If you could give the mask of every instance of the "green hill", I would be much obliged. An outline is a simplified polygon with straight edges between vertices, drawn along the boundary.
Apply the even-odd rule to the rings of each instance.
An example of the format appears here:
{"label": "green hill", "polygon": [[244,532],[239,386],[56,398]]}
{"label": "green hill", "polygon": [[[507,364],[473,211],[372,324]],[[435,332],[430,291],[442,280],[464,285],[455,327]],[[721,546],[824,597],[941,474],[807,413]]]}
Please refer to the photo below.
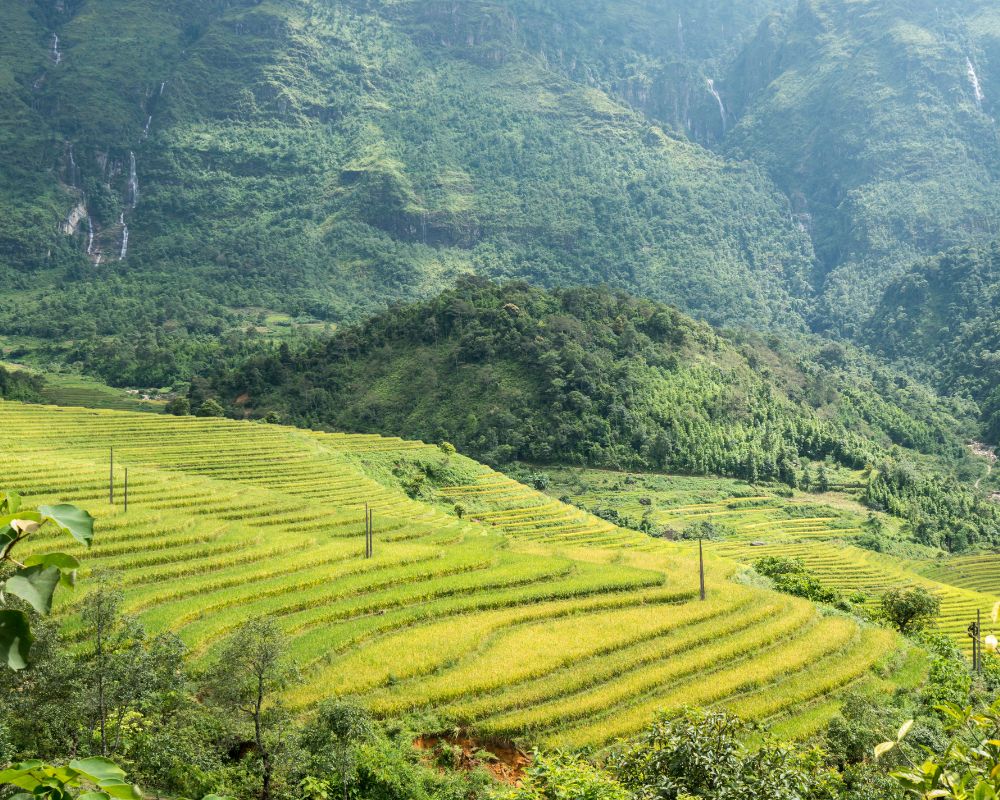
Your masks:
{"label": "green hill", "polygon": [[519,461],[677,471],[732,476],[797,486],[816,476],[814,462],[826,460],[866,472],[865,495],[868,503],[909,518],[926,542],[1000,542],[998,509],[954,479],[982,475],[984,467],[968,454],[963,437],[974,427],[970,407],[948,402],[846,347],[813,341],[726,335],[660,304],[599,288],[546,292],[521,284],[499,285],[471,281],[433,300],[397,308],[296,351],[285,345],[191,388],[194,408],[210,393],[223,398],[234,416],[278,416],[301,425],[370,432],[381,431],[433,441],[449,440],[465,451],[498,465]]}

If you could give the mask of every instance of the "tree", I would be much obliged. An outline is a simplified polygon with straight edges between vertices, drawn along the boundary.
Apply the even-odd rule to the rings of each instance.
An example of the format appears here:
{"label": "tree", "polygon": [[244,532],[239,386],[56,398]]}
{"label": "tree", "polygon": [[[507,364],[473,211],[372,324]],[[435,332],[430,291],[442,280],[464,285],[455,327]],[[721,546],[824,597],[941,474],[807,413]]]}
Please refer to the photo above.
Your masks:
{"label": "tree", "polygon": [[824,493],[830,491],[831,488],[828,474],[825,464],[821,463],[818,470],[815,485],[815,490],[820,493]]}
{"label": "tree", "polygon": [[348,788],[357,777],[357,746],[374,739],[376,731],[374,723],[367,711],[354,704],[329,700],[320,706],[314,719],[305,726],[302,735],[302,745],[312,756],[313,762],[312,767],[325,772],[332,769],[340,776],[344,800],[348,799]]}
{"label": "tree", "polygon": [[[72,536],[75,540],[89,548],[93,539],[94,520],[87,512],[67,504],[40,507],[34,511],[23,509],[20,495],[0,492],[0,565],[12,565],[17,568],[3,583],[0,604],[6,605],[8,595],[19,599],[43,616],[50,613],[56,586],[74,587],[79,561],[64,553],[41,553],[30,556],[22,563],[14,558],[14,549],[26,539],[50,524]],[[20,670],[26,667],[33,636],[27,614],[20,609],[0,608],[0,657],[11,669]]]}
{"label": "tree", "polygon": [[148,641],[144,628],[136,619],[121,615],[119,610],[123,597],[121,591],[110,583],[105,576],[99,576],[97,588],[86,597],[81,615],[92,651],[83,656],[89,694],[87,703],[96,719],[102,756],[115,755],[121,747],[125,719],[131,713],[144,711],[157,697],[184,689],[183,659],[184,647],[175,636],[165,634]]}
{"label": "tree", "polygon": [[169,401],[164,408],[165,413],[177,416],[186,416],[190,414],[191,410],[191,404],[187,397],[179,396]]}
{"label": "tree", "polygon": [[260,800],[270,800],[272,795],[276,753],[283,744],[282,735],[287,716],[277,695],[291,680],[296,670],[286,663],[281,633],[272,620],[251,620],[238,629],[227,641],[209,677],[211,696],[222,706],[242,714],[252,725],[255,748],[261,764]]}
{"label": "tree", "polygon": [[439,445],[439,449],[444,455],[446,460],[447,460],[456,453],[456,449],[454,445],[446,441],[442,441]]}
{"label": "tree", "polygon": [[915,633],[925,628],[937,615],[940,609],[940,599],[922,587],[916,586],[907,588],[893,588],[883,594],[880,603],[882,616],[902,633]]}
{"label": "tree", "polygon": [[196,416],[201,417],[223,417],[225,412],[223,408],[219,402],[213,398],[208,398],[199,406],[196,412]]}

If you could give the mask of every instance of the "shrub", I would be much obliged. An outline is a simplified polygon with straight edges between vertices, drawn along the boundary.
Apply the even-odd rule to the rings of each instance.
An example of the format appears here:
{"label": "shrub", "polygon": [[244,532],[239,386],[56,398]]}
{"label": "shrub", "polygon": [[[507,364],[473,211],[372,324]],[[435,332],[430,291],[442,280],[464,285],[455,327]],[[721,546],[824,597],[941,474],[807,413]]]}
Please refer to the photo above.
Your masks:
{"label": "shrub", "polygon": [[208,398],[200,405],[196,413],[197,417],[213,417],[215,418],[224,416],[224,409],[218,401],[212,398]]}
{"label": "shrub", "polygon": [[191,407],[190,402],[187,397],[180,396],[169,401],[166,405],[164,410],[166,414],[177,416],[188,416],[191,412]]}
{"label": "shrub", "polygon": [[771,579],[777,589],[786,593],[815,601],[834,605],[843,610],[851,611],[851,606],[838,591],[824,586],[817,578],[809,573],[800,559],[777,556],[767,556],[757,560],[754,564],[754,568],[758,573]]}

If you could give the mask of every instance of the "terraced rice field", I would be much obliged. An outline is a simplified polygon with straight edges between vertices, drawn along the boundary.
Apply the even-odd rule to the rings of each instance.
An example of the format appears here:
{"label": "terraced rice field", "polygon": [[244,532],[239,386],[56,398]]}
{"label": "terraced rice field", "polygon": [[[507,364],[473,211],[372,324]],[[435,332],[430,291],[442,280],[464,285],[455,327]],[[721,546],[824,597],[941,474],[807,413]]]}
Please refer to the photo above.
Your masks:
{"label": "terraced rice field", "polygon": [[[331,696],[356,697],[384,716],[433,707],[443,719],[489,734],[555,744],[598,744],[639,729],[657,711],[691,704],[718,705],[795,730],[797,718],[814,725],[836,710],[836,695],[846,687],[871,685],[901,663],[898,638],[790,597],[731,583],[734,562],[710,556],[708,602],[697,601],[697,569],[690,546],[662,542],[604,521],[459,456],[446,457],[434,446],[374,436],[313,433],[257,424],[109,411],[44,407],[0,402],[0,484],[25,494],[31,503],[66,501],[84,506],[98,518],[95,547],[81,556],[88,568],[117,572],[125,587],[125,606],[153,631],[174,630],[197,659],[210,659],[223,638],[251,617],[272,617],[288,636],[290,652],[304,674],[287,699],[299,709]],[[419,502],[403,493],[393,471],[408,465],[436,465],[447,478]],[[79,596],[61,592],[58,613],[70,638],[81,632],[74,612]],[[375,509],[375,557],[364,560],[364,506]],[[117,503],[108,504],[108,448],[115,448]],[[129,467],[130,507],[126,515],[120,499],[124,466]]]}
{"label": "terraced rice field", "polygon": [[161,412],[166,401],[143,398],[139,393],[131,393],[122,389],[115,389],[88,377],[77,375],[54,373],[44,373],[45,384],[42,390],[42,396],[45,401],[54,405],[74,407],[100,408],[129,411]]}
{"label": "terraced rice field", "polygon": [[[585,476],[588,490],[572,496],[573,501],[588,507],[612,507],[636,520],[648,511],[658,527],[682,531],[691,524],[708,520],[724,528],[724,539],[706,545],[713,552],[746,565],[767,554],[800,558],[824,584],[846,593],[863,592],[873,603],[888,588],[918,584],[938,595],[943,605],[936,626],[964,648],[972,649],[966,631],[978,610],[989,627],[995,603],[1000,602],[1000,556],[988,555],[943,559],[904,559],[873,552],[851,544],[862,531],[869,512],[843,496],[798,494],[792,498],[781,497],[736,481],[666,476],[634,476],[629,480],[619,474],[595,471]],[[882,522],[891,535],[898,535],[899,522],[882,515]],[[565,476],[554,491],[564,491]]]}

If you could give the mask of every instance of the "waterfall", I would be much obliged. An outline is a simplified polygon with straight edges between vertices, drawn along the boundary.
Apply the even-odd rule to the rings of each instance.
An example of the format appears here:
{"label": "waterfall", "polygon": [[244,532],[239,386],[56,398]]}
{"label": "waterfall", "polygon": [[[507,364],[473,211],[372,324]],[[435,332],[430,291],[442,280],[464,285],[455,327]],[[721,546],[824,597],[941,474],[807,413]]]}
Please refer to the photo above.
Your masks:
{"label": "waterfall", "polygon": [[144,128],[144,136],[148,136],[152,120],[152,115],[148,115]]}
{"label": "waterfall", "polygon": [[77,189],[77,182],[78,168],[75,159],[73,146],[71,143],[68,150],[69,165],[70,167],[70,182],[73,187]]}
{"label": "waterfall", "polygon": [[980,81],[971,58],[967,58],[967,73],[969,81],[973,90],[976,107],[979,111],[983,111],[983,102],[985,98]]}
{"label": "waterfall", "polygon": [[130,170],[128,184],[127,201],[131,208],[135,208],[138,200],[138,184],[136,162],[134,152],[130,151]]}
{"label": "waterfall", "polygon": [[119,261],[126,259],[128,249],[129,235],[128,226],[124,224],[122,235],[122,243]]}
{"label": "waterfall", "polygon": [[166,81],[162,81],[161,84],[159,91],[159,96],[163,95],[166,83]]}
{"label": "waterfall", "polygon": [[677,32],[678,36],[678,45],[680,50],[683,51],[685,48],[684,35],[684,29],[682,17],[679,13],[678,18]]}
{"label": "waterfall", "polygon": [[93,245],[95,234],[92,219],[88,209],[88,234],[87,255],[91,255],[93,250]]}
{"label": "waterfall", "polygon": [[719,93],[715,87],[714,80],[708,77],[707,81],[708,89],[717,102],[722,122],[723,130],[723,135],[725,135],[727,131],[727,121],[726,110],[722,99]]}
{"label": "waterfall", "polygon": [[101,263],[103,257],[103,253],[98,253],[96,257],[96,259],[94,263],[95,266],[99,266]]}
{"label": "waterfall", "polygon": [[62,55],[59,49],[59,38],[57,34],[53,32],[52,36],[51,57],[57,67],[61,63]]}

